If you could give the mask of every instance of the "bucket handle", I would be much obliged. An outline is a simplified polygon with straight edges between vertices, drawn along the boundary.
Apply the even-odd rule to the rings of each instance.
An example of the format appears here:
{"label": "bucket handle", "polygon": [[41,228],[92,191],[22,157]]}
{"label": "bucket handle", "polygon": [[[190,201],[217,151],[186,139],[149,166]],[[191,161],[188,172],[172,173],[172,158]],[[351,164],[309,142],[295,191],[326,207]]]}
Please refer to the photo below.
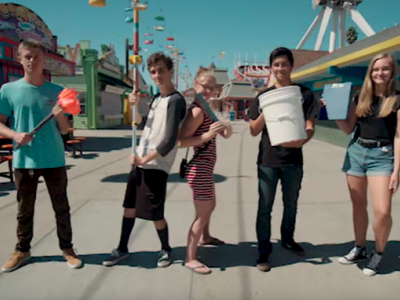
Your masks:
{"label": "bucket handle", "polygon": [[299,109],[301,108],[297,108],[295,109],[291,112],[291,113],[279,116],[280,117],[270,118],[265,118],[264,116],[264,120],[267,121],[276,122],[280,122],[284,120],[286,118],[287,118],[296,112],[297,112],[298,109]]}

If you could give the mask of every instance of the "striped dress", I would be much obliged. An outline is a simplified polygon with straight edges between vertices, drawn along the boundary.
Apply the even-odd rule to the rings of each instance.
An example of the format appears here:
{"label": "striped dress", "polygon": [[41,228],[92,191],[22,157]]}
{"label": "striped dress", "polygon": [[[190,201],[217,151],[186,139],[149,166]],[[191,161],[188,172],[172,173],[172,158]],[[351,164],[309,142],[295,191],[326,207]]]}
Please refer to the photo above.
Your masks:
{"label": "striped dress", "polygon": [[[216,161],[216,136],[210,142],[205,150],[201,151],[201,153],[188,164],[185,178],[192,190],[193,199],[206,201],[209,200],[213,200],[215,196],[213,174]],[[213,122],[204,112],[204,119],[202,124],[198,127],[193,136],[199,136],[209,131],[210,126]],[[194,154],[198,153],[208,142],[193,147]],[[197,103],[193,103],[189,109],[191,109],[196,106],[200,107]]]}

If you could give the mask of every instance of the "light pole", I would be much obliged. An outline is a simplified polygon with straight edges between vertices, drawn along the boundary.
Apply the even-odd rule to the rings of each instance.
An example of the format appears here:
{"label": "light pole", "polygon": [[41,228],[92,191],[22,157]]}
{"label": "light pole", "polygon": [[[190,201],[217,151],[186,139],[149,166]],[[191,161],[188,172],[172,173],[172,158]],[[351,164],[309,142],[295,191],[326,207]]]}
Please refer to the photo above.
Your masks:
{"label": "light pole", "polygon": [[[133,21],[133,55],[129,58],[129,62],[133,65],[133,71],[134,93],[140,93],[139,80],[138,66],[142,63],[142,58],[139,54],[139,11],[143,11],[147,9],[147,2],[140,3],[138,0],[132,0]],[[136,108],[134,103],[131,107],[132,119],[132,153],[135,154],[136,152]],[[89,0],[89,5],[93,7],[106,7],[106,0]],[[125,22],[131,23],[132,19],[128,18]],[[129,7],[126,11],[131,10]]]}
{"label": "light pole", "polygon": [[177,48],[173,48],[171,52],[175,60],[174,80],[175,86],[175,90],[178,90],[179,72],[179,58],[181,54],[184,54]]}
{"label": "light pole", "polygon": [[[133,70],[134,92],[136,93],[140,93],[139,78],[139,72],[138,67],[142,62],[142,58],[139,54],[139,11],[143,11],[147,9],[147,3],[141,3],[137,0],[133,0],[132,4],[133,12],[133,56],[131,60],[133,66]],[[136,122],[136,107],[133,103],[131,107],[132,119],[132,153],[135,154],[136,152],[136,143],[137,139],[136,130],[137,125]]]}
{"label": "light pole", "polygon": [[175,90],[178,90],[179,72],[179,53],[177,52],[174,53],[175,59]]}

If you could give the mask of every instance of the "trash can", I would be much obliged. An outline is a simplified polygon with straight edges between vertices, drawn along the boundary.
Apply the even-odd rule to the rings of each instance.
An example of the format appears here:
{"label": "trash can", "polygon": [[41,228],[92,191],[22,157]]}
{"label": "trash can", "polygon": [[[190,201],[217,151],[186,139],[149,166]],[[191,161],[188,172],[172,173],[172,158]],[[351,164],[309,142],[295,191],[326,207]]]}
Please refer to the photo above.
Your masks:
{"label": "trash can", "polygon": [[229,114],[229,119],[230,121],[234,121],[235,117],[235,112],[234,111],[230,111]]}

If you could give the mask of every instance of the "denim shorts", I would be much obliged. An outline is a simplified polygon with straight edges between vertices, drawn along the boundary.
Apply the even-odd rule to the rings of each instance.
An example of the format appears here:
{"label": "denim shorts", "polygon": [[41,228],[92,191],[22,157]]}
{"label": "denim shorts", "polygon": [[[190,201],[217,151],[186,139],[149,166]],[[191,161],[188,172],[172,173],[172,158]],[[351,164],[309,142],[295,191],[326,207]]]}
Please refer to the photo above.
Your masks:
{"label": "denim shorts", "polygon": [[380,147],[372,148],[367,148],[362,146],[355,141],[351,141],[347,149],[347,150],[342,169],[346,174],[360,177],[369,176],[389,176],[392,174],[394,167],[394,149],[392,145]]}

